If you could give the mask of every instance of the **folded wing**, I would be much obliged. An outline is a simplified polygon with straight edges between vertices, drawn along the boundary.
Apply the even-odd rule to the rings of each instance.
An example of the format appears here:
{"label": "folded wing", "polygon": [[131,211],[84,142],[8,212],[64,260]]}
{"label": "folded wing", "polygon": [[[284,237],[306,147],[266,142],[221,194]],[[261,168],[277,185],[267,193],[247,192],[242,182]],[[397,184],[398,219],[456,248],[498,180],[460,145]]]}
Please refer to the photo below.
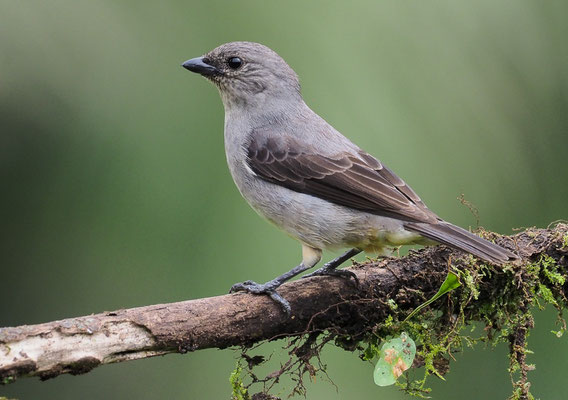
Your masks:
{"label": "folded wing", "polygon": [[253,139],[248,145],[248,165],[255,174],[265,180],[292,190],[321,198],[336,204],[378,215],[392,217],[411,222],[425,222],[435,223],[439,218],[428,209],[412,189],[403,181],[372,156],[362,151],[355,153],[339,153],[329,156],[322,155],[291,140],[286,141],[278,139],[269,138],[261,140]]}

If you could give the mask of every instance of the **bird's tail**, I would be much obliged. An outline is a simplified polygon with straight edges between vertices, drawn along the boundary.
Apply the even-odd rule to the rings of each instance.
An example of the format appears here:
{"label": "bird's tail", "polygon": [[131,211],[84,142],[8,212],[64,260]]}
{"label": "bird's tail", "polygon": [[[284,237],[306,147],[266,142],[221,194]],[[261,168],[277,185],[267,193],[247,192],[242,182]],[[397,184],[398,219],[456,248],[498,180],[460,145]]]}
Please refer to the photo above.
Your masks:
{"label": "bird's tail", "polygon": [[405,228],[415,232],[427,238],[454,248],[474,255],[486,261],[496,264],[501,264],[515,260],[519,258],[517,255],[466,230],[441,220],[440,222],[435,224],[421,223],[406,223]]}

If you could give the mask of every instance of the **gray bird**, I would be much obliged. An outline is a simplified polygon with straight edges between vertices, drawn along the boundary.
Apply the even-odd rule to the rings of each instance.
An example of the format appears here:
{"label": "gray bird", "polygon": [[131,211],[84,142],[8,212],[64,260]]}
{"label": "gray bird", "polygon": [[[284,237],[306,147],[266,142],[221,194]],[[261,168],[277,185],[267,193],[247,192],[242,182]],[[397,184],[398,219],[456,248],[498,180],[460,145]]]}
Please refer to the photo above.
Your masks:
{"label": "gray bird", "polygon": [[490,263],[501,264],[517,259],[516,254],[441,219],[425,205],[417,194],[401,179],[379,161],[346,138],[306,105],[301,96],[299,80],[295,72],[276,52],[261,44],[249,42],[232,42],[221,45],[203,56],[185,61],[182,66],[207,78],[218,88],[225,110],[224,142],[228,165],[232,176],[241,194],[255,211],[301,242],[302,248],[302,262],[290,271],[264,284],[248,281],[233,285],[230,292],[239,291],[270,295],[289,314],[290,304],[275,291],[284,282],[317,264],[321,258],[323,249],[352,248],[307,276],[324,275],[355,277],[352,273],[335,269],[342,263],[362,251],[388,255],[393,247],[408,244],[430,244],[441,243],[474,255]]}

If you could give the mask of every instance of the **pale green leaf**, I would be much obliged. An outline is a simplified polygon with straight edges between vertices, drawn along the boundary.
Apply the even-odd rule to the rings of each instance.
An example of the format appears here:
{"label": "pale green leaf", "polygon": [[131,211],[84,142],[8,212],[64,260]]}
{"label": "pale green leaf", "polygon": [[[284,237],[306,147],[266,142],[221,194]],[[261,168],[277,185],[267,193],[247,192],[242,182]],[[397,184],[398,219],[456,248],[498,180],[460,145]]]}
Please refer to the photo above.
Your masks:
{"label": "pale green leaf", "polygon": [[373,376],[375,384],[379,386],[388,386],[394,384],[399,376],[412,365],[416,352],[416,347],[414,341],[403,331],[399,337],[392,339],[383,344],[380,353],[380,357],[375,367]]}

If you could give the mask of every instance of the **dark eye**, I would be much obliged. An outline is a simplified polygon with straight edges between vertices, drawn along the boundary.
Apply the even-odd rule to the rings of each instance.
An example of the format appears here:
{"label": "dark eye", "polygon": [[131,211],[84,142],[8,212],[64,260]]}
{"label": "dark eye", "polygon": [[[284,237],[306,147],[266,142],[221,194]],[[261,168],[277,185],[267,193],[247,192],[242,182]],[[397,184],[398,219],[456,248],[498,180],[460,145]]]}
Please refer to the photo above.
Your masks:
{"label": "dark eye", "polygon": [[231,69],[238,69],[242,64],[242,60],[238,57],[232,57],[227,60],[227,63]]}

